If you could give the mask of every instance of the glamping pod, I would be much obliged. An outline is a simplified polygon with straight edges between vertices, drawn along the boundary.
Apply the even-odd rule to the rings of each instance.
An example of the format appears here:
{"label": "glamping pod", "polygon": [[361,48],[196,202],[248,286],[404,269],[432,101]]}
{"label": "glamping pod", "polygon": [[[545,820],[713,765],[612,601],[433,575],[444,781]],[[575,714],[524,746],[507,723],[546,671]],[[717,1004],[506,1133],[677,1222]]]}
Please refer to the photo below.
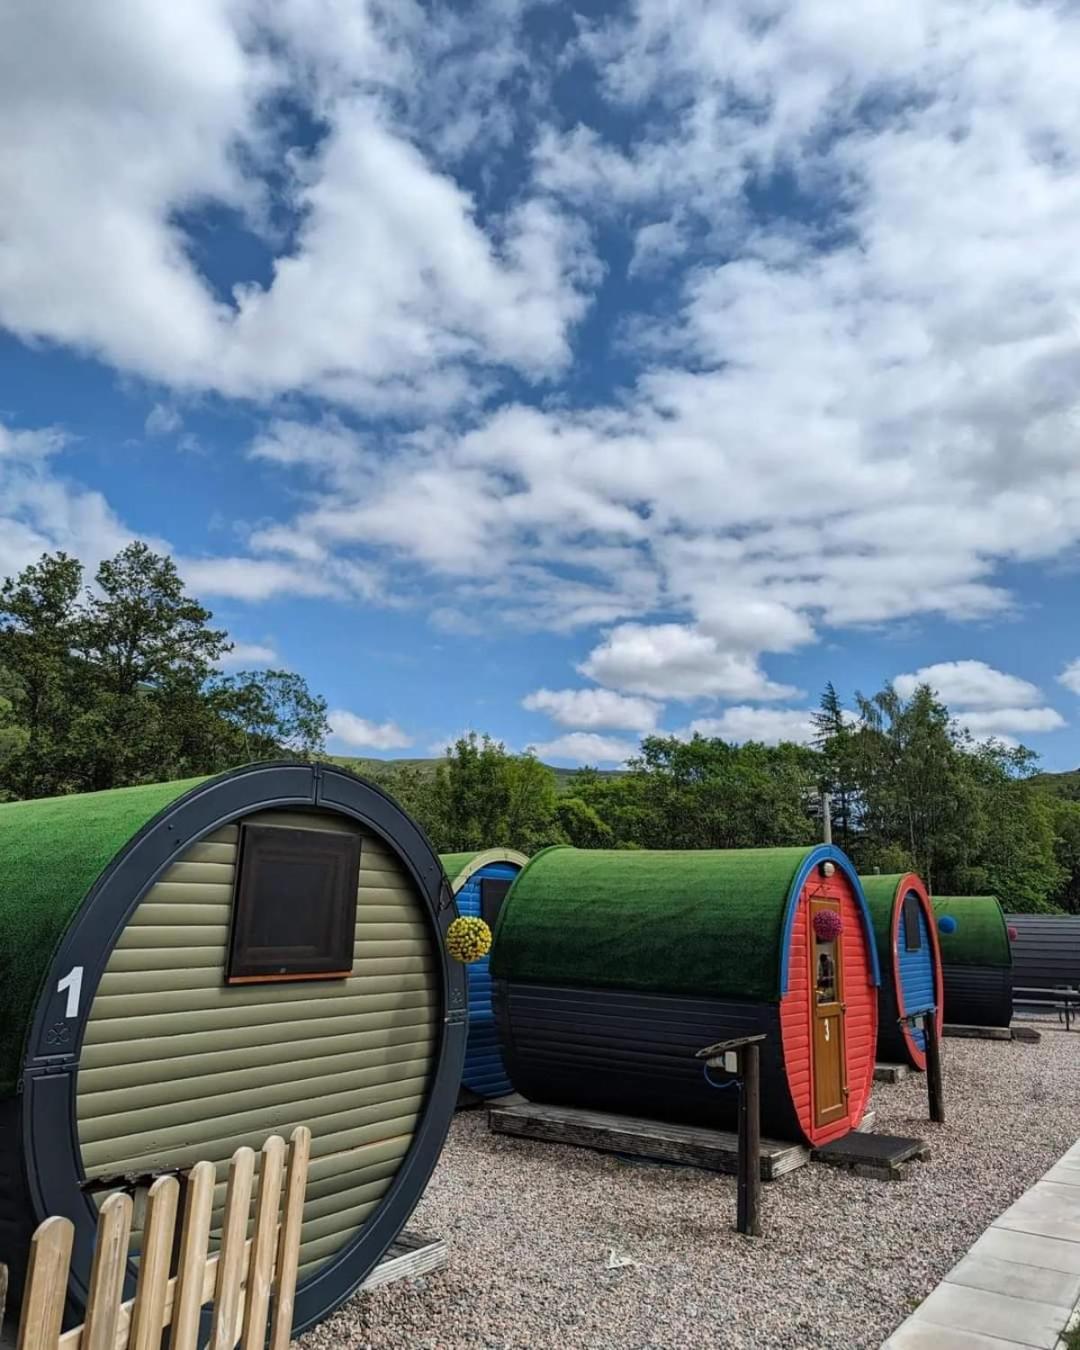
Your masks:
{"label": "glamping pod", "polygon": [[1012,1019],[1012,950],[1003,910],[996,896],[944,897],[934,897],[933,906],[938,922],[943,974],[945,1022],[956,1025],[1009,1027]]}
{"label": "glamping pod", "polygon": [[924,1072],[926,1066],[925,1032],[921,1026],[900,1025],[900,1017],[935,1009],[939,1036],[943,1025],[943,983],[941,957],[934,912],[925,887],[917,875],[911,874],[865,877],[861,879],[874,928],[881,979],[878,992],[879,1010],[877,1057],[881,1061],[906,1063]]}
{"label": "glamping pod", "polygon": [[75,1223],[71,1294],[74,1313],[86,1302],[96,1207],[111,1184],[212,1160],[222,1181],[232,1151],[306,1123],[314,1135],[294,1323],[297,1331],[318,1321],[362,1282],[399,1232],[424,1189],[453,1116],[465,1047],[465,970],[447,956],[443,936],[455,914],[441,865],[422,831],[380,788],[327,765],[260,763],[215,778],[0,805],[0,948],[5,956],[0,998],[0,1255],[20,1289],[30,1233],[46,1215],[64,1215]]}
{"label": "glamping pod", "polygon": [[877,957],[868,911],[854,867],[838,848],[823,847],[727,851],[615,851],[556,847],[542,851],[522,871],[503,906],[492,957],[496,1017],[513,1088],[536,1101],[723,1127],[734,1123],[737,1095],[707,1082],[698,1049],[743,1034],[766,1033],[761,1055],[762,1128],[765,1135],[822,1144],[843,1135],[860,1122],[871,1090],[877,1030]]}
{"label": "glamping pod", "polygon": [[[495,1024],[491,993],[490,957],[485,956],[467,966],[468,1014],[468,1033],[462,1085],[478,1096],[486,1098],[508,1094],[511,1088],[503,1062]],[[493,932],[504,900],[515,878],[528,861],[526,855],[510,850],[494,849],[475,853],[466,852],[441,855],[441,861],[450,880],[459,915],[481,918]]]}
{"label": "glamping pod", "polygon": [[1080,916],[1060,914],[1010,914],[1006,922],[1017,934],[1012,942],[1014,986],[1018,989],[1080,989]]}

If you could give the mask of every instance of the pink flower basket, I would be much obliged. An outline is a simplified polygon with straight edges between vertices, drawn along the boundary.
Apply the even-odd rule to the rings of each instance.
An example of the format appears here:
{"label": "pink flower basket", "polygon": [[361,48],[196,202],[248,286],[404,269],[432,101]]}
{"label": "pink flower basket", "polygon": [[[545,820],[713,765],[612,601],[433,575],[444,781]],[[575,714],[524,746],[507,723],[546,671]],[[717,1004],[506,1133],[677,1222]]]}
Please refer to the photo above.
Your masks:
{"label": "pink flower basket", "polygon": [[843,924],[840,915],[832,910],[821,910],[815,916],[813,922],[814,934],[820,942],[829,942],[838,939],[843,930]]}
{"label": "pink flower basket", "polygon": [[1008,936],[1011,941],[1016,941],[1018,937],[1018,931],[1016,927],[1012,925],[1008,925]]}

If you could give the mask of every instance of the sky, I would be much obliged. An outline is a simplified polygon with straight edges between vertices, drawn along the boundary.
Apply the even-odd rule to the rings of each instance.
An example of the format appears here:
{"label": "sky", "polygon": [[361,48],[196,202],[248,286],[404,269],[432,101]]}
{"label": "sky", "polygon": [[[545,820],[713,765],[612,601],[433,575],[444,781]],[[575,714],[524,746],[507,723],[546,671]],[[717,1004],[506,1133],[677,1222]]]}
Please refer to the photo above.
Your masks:
{"label": "sky", "polygon": [[425,756],[472,728],[558,763],[619,764],[650,731],[801,740],[826,680],[844,696],[927,680],[974,735],[1029,744],[1052,770],[1080,765],[1080,10],[1046,0],[679,0],[570,4],[555,0],[196,0],[65,6],[7,0],[0,24],[0,577],[61,548],[93,567],[135,537],[173,554],[188,585],[233,635],[232,666],[296,669],[329,701],[338,752]]}

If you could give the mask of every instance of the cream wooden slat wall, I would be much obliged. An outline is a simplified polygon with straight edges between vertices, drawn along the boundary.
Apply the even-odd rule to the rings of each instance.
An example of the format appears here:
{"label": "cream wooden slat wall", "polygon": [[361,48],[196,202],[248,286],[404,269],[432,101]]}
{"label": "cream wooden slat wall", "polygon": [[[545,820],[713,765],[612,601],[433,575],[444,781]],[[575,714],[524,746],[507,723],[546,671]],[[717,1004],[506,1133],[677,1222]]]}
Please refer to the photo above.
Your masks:
{"label": "cream wooden slat wall", "polygon": [[420,898],[399,859],[380,841],[339,816],[273,810],[248,817],[252,822],[358,832],[362,841],[353,971],[347,980],[225,987],[224,976],[239,826],[228,826],[189,848],[144,898],[114,949],[90,1011],[77,1083],[78,1132],[84,1166],[89,1179],[210,1159],[219,1168],[214,1227],[220,1225],[227,1161],[240,1143],[259,1148],[265,1137],[306,1123],[313,1130],[312,1159],[300,1258],[302,1279],[339,1250],[376,1209],[402,1162],[422,1112],[437,1049],[441,1003],[431,935]]}

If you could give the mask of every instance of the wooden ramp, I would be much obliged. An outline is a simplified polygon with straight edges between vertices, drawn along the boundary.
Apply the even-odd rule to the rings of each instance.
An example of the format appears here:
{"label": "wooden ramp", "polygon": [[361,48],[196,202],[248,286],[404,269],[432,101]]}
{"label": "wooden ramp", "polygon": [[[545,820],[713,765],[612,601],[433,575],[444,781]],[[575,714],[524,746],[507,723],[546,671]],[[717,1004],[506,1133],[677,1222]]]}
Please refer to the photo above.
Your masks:
{"label": "wooden ramp", "polygon": [[[513,1104],[492,1106],[488,1112],[491,1131],[539,1141],[560,1143],[698,1167],[731,1174],[736,1173],[738,1140],[736,1133],[566,1107],[523,1101]],[[809,1150],[799,1144],[761,1139],[761,1179],[768,1182],[809,1162]]]}
{"label": "wooden ramp", "polygon": [[428,1238],[405,1230],[393,1243],[375,1269],[361,1285],[361,1291],[368,1291],[402,1279],[414,1279],[445,1267],[448,1260],[448,1249],[445,1240]]}

